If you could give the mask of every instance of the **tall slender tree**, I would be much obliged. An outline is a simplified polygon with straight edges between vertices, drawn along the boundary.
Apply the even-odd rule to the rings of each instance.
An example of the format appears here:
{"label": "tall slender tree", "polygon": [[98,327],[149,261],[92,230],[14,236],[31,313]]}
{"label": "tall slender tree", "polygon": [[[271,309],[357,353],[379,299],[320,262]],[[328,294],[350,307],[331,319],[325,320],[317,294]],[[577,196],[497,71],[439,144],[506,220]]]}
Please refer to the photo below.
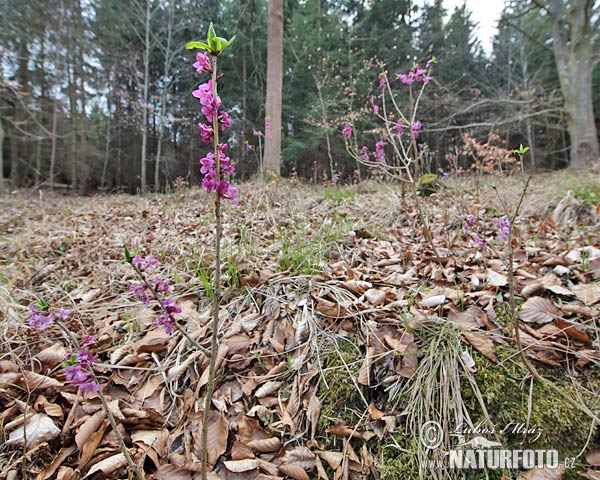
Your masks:
{"label": "tall slender tree", "polygon": [[283,58],[283,0],[269,0],[268,19],[267,62],[267,80],[265,132],[265,153],[264,168],[280,176],[281,170],[281,135],[282,127],[281,123],[282,109]]}

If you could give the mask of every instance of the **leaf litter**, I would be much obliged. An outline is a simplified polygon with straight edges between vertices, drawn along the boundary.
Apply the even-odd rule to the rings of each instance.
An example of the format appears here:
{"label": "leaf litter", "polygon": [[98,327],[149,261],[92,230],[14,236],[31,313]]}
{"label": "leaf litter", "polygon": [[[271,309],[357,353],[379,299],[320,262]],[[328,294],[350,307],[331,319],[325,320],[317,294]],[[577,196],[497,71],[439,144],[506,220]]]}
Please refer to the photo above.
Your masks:
{"label": "leaf litter", "polygon": [[[463,342],[495,363],[499,362],[498,345],[514,344],[505,313],[508,300],[508,274],[505,264],[489,252],[482,254],[460,228],[462,215],[469,212],[469,204],[447,203],[443,192],[430,198],[427,205],[442,258],[436,258],[418,229],[416,213],[393,188],[370,183],[357,186],[358,198],[335,206],[312,187],[254,184],[239,207],[226,211],[224,250],[229,261],[223,268],[226,287],[220,313],[218,378],[209,419],[209,461],[212,478],[232,479],[243,478],[368,478],[377,474],[377,451],[371,447],[374,438],[385,439],[402,428],[402,412],[387,402],[380,389],[411,382],[426,346],[419,327],[440,320],[453,327]],[[58,329],[50,328],[42,335],[24,325],[28,304],[42,298],[76,312],[69,326],[80,339],[91,332],[99,340],[93,351],[102,359],[95,367],[112,411],[134,457],[150,479],[194,478],[200,470],[199,450],[208,358],[177,331],[170,336],[151,326],[157,312],[134,302],[127,291],[135,276],[121,259],[124,246],[159,257],[164,275],[173,279],[182,313],[175,316],[194,341],[209,347],[212,244],[211,212],[204,195],[196,191],[141,198],[120,196],[73,199],[56,196],[42,204],[27,198],[3,200],[0,224],[9,227],[0,245],[3,263],[0,287],[3,353],[0,363],[0,395],[2,430],[7,439],[0,455],[14,460],[2,463],[1,479],[21,470],[16,459],[24,446],[37,452],[26,464],[31,478],[123,478],[127,464],[97,396],[78,393],[65,383],[60,367],[69,345]],[[519,309],[521,336],[527,356],[552,367],[574,360],[577,368],[596,368],[600,360],[596,320],[600,310],[600,259],[598,222],[589,225],[587,234],[560,229],[544,216],[525,214],[517,226],[515,289],[522,303]],[[327,381],[321,358],[332,345],[327,339],[349,339],[355,346],[356,358],[340,367],[362,397],[362,415],[356,424],[321,418],[324,399],[317,396],[318,386]],[[477,369],[468,350],[459,353],[473,372]],[[543,473],[525,473],[522,478],[546,478]],[[365,220],[364,205],[369,205],[369,218]]]}

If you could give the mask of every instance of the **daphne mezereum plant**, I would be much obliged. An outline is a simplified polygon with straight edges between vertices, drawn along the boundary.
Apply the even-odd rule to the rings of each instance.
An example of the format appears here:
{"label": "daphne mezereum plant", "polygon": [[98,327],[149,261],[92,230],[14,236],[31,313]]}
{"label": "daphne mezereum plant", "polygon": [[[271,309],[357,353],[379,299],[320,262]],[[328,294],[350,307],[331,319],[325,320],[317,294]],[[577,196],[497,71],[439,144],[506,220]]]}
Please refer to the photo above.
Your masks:
{"label": "daphne mezereum plant", "polygon": [[96,394],[100,399],[104,410],[115,434],[121,450],[133,474],[139,480],[144,480],[144,473],[135,462],[120,432],[115,418],[104,394],[99,380],[94,371],[94,365],[100,358],[90,350],[97,343],[92,335],[88,335],[79,341],[76,336],[68,327],[66,323],[72,316],[72,311],[63,308],[57,309],[51,308],[51,304],[43,299],[29,306],[29,317],[27,321],[28,325],[36,330],[43,331],[54,325],[59,327],[72,345],[77,347],[67,354],[62,365],[66,383],[76,387],[81,395]]}
{"label": "daphne mezereum plant", "polygon": [[193,65],[198,74],[210,74],[212,78],[192,92],[193,96],[199,99],[202,113],[208,123],[199,123],[201,138],[206,143],[212,143],[213,151],[200,160],[201,172],[204,176],[202,183],[209,193],[215,192],[214,201],[216,227],[215,244],[214,299],[208,384],[205,396],[203,415],[201,449],[201,480],[207,480],[207,462],[208,420],[214,387],[218,342],[220,294],[220,276],[222,224],[221,215],[221,199],[231,200],[233,204],[237,204],[237,191],[225,177],[234,175],[234,168],[227,154],[228,148],[227,143],[219,143],[219,128],[223,131],[230,127],[231,123],[228,113],[220,109],[221,103],[218,91],[217,58],[234,40],[235,36],[228,40],[217,36],[211,22],[208,32],[206,42],[190,42],[185,48],[202,50],[196,56],[196,61]]}
{"label": "daphne mezereum plant", "polygon": [[376,168],[395,179],[406,182],[410,185],[418,212],[420,222],[427,240],[436,256],[438,255],[417,191],[420,179],[420,162],[427,150],[420,147],[417,141],[422,129],[422,124],[416,117],[420,100],[426,87],[431,81],[431,69],[436,60],[433,56],[423,68],[416,64],[408,73],[397,74],[396,79],[401,84],[408,87],[408,109],[406,113],[399,105],[396,93],[392,90],[387,71],[382,71],[378,77],[379,96],[371,98],[372,113],[384,124],[372,151],[365,145],[359,147],[351,123],[346,123],[342,129],[347,152],[359,163],[371,168]]}

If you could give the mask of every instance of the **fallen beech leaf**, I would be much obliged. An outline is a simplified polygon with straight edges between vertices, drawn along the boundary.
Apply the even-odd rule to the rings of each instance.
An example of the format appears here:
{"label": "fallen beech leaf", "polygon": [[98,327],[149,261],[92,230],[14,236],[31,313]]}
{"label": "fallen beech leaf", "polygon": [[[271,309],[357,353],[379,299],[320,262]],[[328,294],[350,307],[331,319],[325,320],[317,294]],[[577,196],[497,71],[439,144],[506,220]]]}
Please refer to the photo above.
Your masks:
{"label": "fallen beech leaf", "polygon": [[424,298],[424,299],[419,302],[419,304],[423,307],[428,308],[432,308],[443,304],[446,300],[446,296],[444,295],[435,295],[433,296]]}
{"label": "fallen beech leaf", "polygon": [[91,416],[87,418],[84,422],[80,427],[75,437],[75,441],[77,446],[80,451],[83,449],[83,446],[89,439],[102,423],[106,417],[106,413],[101,409]]}
{"label": "fallen beech leaf", "polygon": [[228,470],[235,473],[247,472],[258,468],[260,464],[260,460],[256,459],[244,459],[242,460],[237,460],[223,461],[223,463]]}
{"label": "fallen beech leaf", "polygon": [[317,304],[317,309],[325,316],[333,318],[337,318],[346,316],[347,312],[346,308],[342,305],[320,298],[319,297]]}
{"label": "fallen beech leaf", "polygon": [[568,336],[583,343],[590,344],[591,340],[588,334],[584,331],[578,328],[577,324],[558,318],[556,321],[556,327],[561,330],[565,332]]}
{"label": "fallen beech leaf", "polygon": [[272,394],[276,392],[282,386],[283,382],[269,381],[256,390],[255,395],[258,398],[263,398]]}
{"label": "fallen beech leaf", "polygon": [[559,313],[559,311],[552,301],[541,297],[531,297],[523,304],[522,308],[519,312],[519,318],[525,322],[530,323],[536,323],[540,324],[552,321]]}
{"label": "fallen beech leaf", "polygon": [[537,468],[532,469],[517,477],[517,480],[561,480],[565,472],[566,468],[562,465],[557,468],[550,469],[549,467]]}
{"label": "fallen beech leaf", "polygon": [[492,340],[487,336],[483,333],[475,331],[470,331],[462,330],[461,333],[468,343],[472,345],[475,349],[494,362],[497,362],[498,360]]}
{"label": "fallen beech leaf", "polygon": [[[217,411],[210,411],[208,418],[208,436],[207,455],[209,464],[214,465],[222,454],[226,451],[229,429],[229,423],[221,413]],[[199,459],[201,455],[200,451],[202,431],[202,419],[200,414],[199,418],[193,421],[193,436],[195,452]]]}
{"label": "fallen beech leaf", "polygon": [[21,426],[11,432],[9,438],[6,442],[7,445],[24,446],[26,436],[27,448],[31,449],[44,442],[47,442],[57,437],[60,433],[60,429],[56,426],[51,418],[44,414],[39,413],[28,417],[25,426]]}
{"label": "fallen beech leaf", "polygon": [[293,464],[287,464],[279,465],[278,468],[282,473],[291,477],[296,480],[310,480],[310,478],[303,468],[299,465],[291,463]]}
{"label": "fallen beech leaf", "polygon": [[590,450],[585,454],[585,458],[588,463],[589,464],[593,466],[600,466],[600,448],[595,448]]}
{"label": "fallen beech leaf", "polygon": [[346,281],[341,283],[339,286],[354,293],[360,295],[364,293],[371,288],[372,288],[372,284],[369,282],[357,280]]}
{"label": "fallen beech leaf", "polygon": [[497,287],[503,287],[508,284],[508,280],[507,276],[499,273],[493,270],[489,269],[486,273],[486,282],[488,286]]}
{"label": "fallen beech leaf", "polygon": [[600,302],[600,283],[595,283],[591,284],[582,284],[574,285],[571,290],[586,306],[590,306]]}
{"label": "fallen beech leaf", "polygon": [[56,471],[67,458],[76,450],[75,446],[71,446],[67,448],[62,448],[49,465],[44,469],[37,474],[36,480],[46,480],[53,476]]}
{"label": "fallen beech leaf", "polygon": [[270,438],[254,440],[247,442],[247,445],[257,452],[262,453],[278,451],[281,447],[281,442],[279,438],[275,437],[270,437]]}
{"label": "fallen beech leaf", "polygon": [[153,473],[155,480],[192,480],[192,474],[188,471],[173,465],[169,464],[163,464]]}
{"label": "fallen beech leaf", "polygon": [[58,388],[63,386],[63,383],[53,378],[30,371],[22,371],[23,380],[27,388],[33,390],[45,390],[49,388]]}
{"label": "fallen beech leaf", "polygon": [[371,403],[368,408],[368,413],[369,411],[370,417],[374,420],[378,420],[384,416],[384,412],[383,412],[377,408],[377,406],[373,403]]}
{"label": "fallen beech leaf", "polygon": [[386,293],[384,290],[372,289],[368,289],[364,294],[364,296],[369,303],[374,306],[378,306],[383,304],[386,299]]}
{"label": "fallen beech leaf", "polygon": [[105,475],[109,475],[127,464],[127,461],[123,453],[118,453],[102,460],[91,467],[87,474],[82,478],[86,478],[101,470]]}

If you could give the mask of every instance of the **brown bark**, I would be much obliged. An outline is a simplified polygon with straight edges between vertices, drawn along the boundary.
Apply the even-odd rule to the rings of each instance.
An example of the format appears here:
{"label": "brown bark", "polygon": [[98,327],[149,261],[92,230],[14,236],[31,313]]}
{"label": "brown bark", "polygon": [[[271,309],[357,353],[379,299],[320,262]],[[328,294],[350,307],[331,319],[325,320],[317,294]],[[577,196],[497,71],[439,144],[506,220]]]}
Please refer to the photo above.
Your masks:
{"label": "brown bark", "polygon": [[283,0],[270,0],[268,12],[267,66],[266,119],[270,121],[270,128],[265,133],[265,152],[264,165],[265,169],[279,175],[281,170],[281,122],[282,100],[283,60]]}
{"label": "brown bark", "polygon": [[592,10],[594,2],[587,0],[533,0],[537,5],[548,13],[552,20],[553,49],[558,72],[570,140],[570,168],[577,169],[587,168],[598,162],[600,155],[593,105],[592,84],[592,74],[594,66],[600,59],[594,48],[595,40],[598,35],[597,28],[593,25]]}

